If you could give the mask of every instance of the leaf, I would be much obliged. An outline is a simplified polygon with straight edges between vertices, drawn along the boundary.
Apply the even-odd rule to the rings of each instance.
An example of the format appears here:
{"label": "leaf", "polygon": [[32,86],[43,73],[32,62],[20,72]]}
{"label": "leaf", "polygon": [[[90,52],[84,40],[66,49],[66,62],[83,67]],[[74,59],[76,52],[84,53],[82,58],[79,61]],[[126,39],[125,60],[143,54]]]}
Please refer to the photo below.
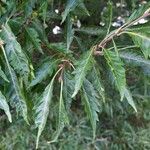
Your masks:
{"label": "leaf", "polygon": [[128,19],[127,22],[131,22],[143,15],[150,7],[150,3],[149,2],[144,5],[142,5],[139,9],[135,10],[132,14]]}
{"label": "leaf", "polygon": [[32,14],[33,10],[34,7],[35,9],[35,3],[38,1],[36,0],[29,0],[25,2],[25,8],[24,9],[26,17],[28,17]]}
{"label": "leaf", "polygon": [[32,28],[26,28],[26,30],[28,37],[34,46],[39,52],[43,54],[43,51],[41,47],[41,39],[40,41],[39,36],[36,30]]}
{"label": "leaf", "polygon": [[42,64],[38,69],[36,72],[35,76],[35,80],[34,78],[29,86],[30,87],[34,86],[39,83],[43,80],[47,78],[49,76],[50,77],[53,73],[55,67],[58,61],[58,60],[49,59],[44,62]]}
{"label": "leaf", "polygon": [[66,124],[69,124],[69,122],[66,110],[65,109],[63,98],[63,81],[61,81],[61,88],[60,92],[59,105],[59,113],[58,122],[57,129],[52,139],[54,139],[48,143],[56,142],[61,132]]}
{"label": "leaf", "polygon": [[71,18],[68,14],[67,21],[67,51],[68,51],[73,40],[74,34],[74,29],[72,27],[73,24],[72,23]]}
{"label": "leaf", "polygon": [[0,92],[0,109],[3,109],[5,112],[7,116],[9,121],[12,122],[12,118],[10,113],[9,106],[7,103],[5,96],[1,93],[1,90]]}
{"label": "leaf", "polygon": [[98,101],[98,96],[95,90],[94,89],[93,85],[87,80],[85,80],[83,86],[83,92],[84,98],[82,98],[82,101],[84,105],[85,109],[85,110],[90,121],[93,129],[93,139],[95,139],[96,129],[96,123],[99,119],[98,118],[98,112],[100,112],[99,106],[100,106],[99,102]]}
{"label": "leaf", "polygon": [[148,34],[141,32],[135,32],[129,31],[131,32],[124,32],[128,34],[132,37],[134,43],[135,43],[136,46],[140,47],[146,59],[150,56],[150,36]]}
{"label": "leaf", "polygon": [[101,77],[100,73],[98,69],[98,64],[97,66],[93,66],[93,70],[91,72],[89,81],[91,81],[91,84],[92,82],[94,88],[97,92],[100,98],[102,98],[103,102],[105,102],[105,92]]}
{"label": "leaf", "polygon": [[92,63],[94,62],[92,55],[93,51],[91,50],[87,52],[84,54],[83,54],[82,58],[78,61],[77,61],[76,65],[77,67],[73,73],[74,75],[75,73],[75,84],[74,93],[72,94],[72,98],[73,97],[77,94],[81,87],[88,72],[89,71],[90,71],[92,67]]}
{"label": "leaf", "polygon": [[105,35],[106,33],[106,29],[102,28],[94,27],[81,27],[83,28],[75,29],[76,32],[81,32],[85,34],[92,35]]}
{"label": "leaf", "polygon": [[115,81],[117,87],[120,93],[121,97],[122,100],[124,96],[124,92],[126,85],[125,70],[125,68],[124,70],[123,64],[117,53],[112,51],[107,51],[109,50],[104,49],[104,56],[111,70],[111,71],[113,74]]}
{"label": "leaf", "polygon": [[66,69],[64,72],[63,82],[64,80],[63,89],[63,95],[65,103],[66,109],[67,110],[69,110],[71,106],[72,100],[72,95],[74,88],[74,82],[73,77],[69,72],[68,73]]}
{"label": "leaf", "polygon": [[141,66],[146,66],[144,67],[148,66],[146,67],[150,66],[150,60],[146,60],[144,57],[137,53],[132,51],[120,51],[119,54],[120,58],[124,59],[126,62],[132,65]]}
{"label": "leaf", "polygon": [[36,145],[36,150],[38,147],[39,139],[41,135],[43,130],[44,130],[47,120],[48,115],[49,113],[49,109],[50,103],[52,99],[53,93],[53,86],[54,80],[56,76],[60,70],[61,69],[59,69],[54,76],[51,81],[45,89],[42,95],[42,97],[35,109],[36,109],[36,114],[35,123],[38,128],[38,131]]}
{"label": "leaf", "polygon": [[131,94],[129,90],[126,88],[124,93],[125,97],[130,105],[134,108],[135,112],[137,112],[137,110],[134,102]]}
{"label": "leaf", "polygon": [[22,93],[21,92],[18,81],[16,75],[14,71],[11,67],[8,61],[7,54],[6,56],[5,49],[2,47],[4,46],[1,46],[5,59],[7,65],[11,80],[11,89],[12,87],[11,94],[12,94],[11,99],[12,104],[16,107],[17,112],[21,112],[20,113],[23,117],[25,121],[29,124],[28,122],[27,113],[27,107],[26,102]]}
{"label": "leaf", "polygon": [[60,42],[58,43],[50,43],[48,46],[47,44],[48,48],[49,48],[57,52],[65,54],[70,53],[72,52],[69,50],[67,50],[66,43]]}
{"label": "leaf", "polygon": [[69,13],[75,9],[78,4],[79,4],[80,0],[67,0],[67,2],[65,10],[62,15],[62,22],[60,23],[63,23],[66,19]]}
{"label": "leaf", "polygon": [[24,78],[27,78],[29,74],[30,71],[29,68],[28,60],[22,50],[20,45],[17,41],[15,36],[8,25],[6,24],[2,26],[2,31],[1,33],[3,41],[4,39],[5,45],[5,50],[9,61],[11,65],[18,74],[19,72],[20,76],[24,76]]}
{"label": "leaf", "polygon": [[9,81],[7,77],[1,68],[1,65],[0,68],[0,77],[3,78],[6,82],[10,82]]}

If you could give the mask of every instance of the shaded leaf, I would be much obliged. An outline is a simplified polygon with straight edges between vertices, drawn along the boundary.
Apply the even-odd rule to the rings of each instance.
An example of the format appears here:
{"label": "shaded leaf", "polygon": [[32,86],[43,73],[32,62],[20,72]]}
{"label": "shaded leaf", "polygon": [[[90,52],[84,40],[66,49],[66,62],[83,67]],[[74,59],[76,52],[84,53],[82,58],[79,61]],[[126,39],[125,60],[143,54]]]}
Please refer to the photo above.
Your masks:
{"label": "shaded leaf", "polygon": [[7,116],[9,121],[12,122],[12,118],[10,113],[9,106],[7,103],[5,96],[1,93],[1,90],[0,92],[0,109],[3,109],[5,112]]}
{"label": "shaded leaf", "polygon": [[7,77],[1,68],[1,65],[0,68],[0,77],[3,78],[6,82],[10,82],[9,81]]}
{"label": "shaded leaf", "polygon": [[93,129],[93,138],[95,138],[96,130],[96,123],[99,119],[98,118],[98,112],[100,112],[100,105],[98,100],[98,96],[92,84],[87,80],[85,80],[83,86],[83,92],[84,98],[82,98],[82,101],[84,105],[85,109],[85,110],[90,121]]}
{"label": "shaded leaf", "polygon": [[148,34],[141,32],[134,32],[130,31],[132,32],[125,32],[128,34],[132,37],[133,41],[135,44],[136,45],[141,48],[142,51],[146,59],[147,58],[150,56],[150,36]]}
{"label": "shaded leaf", "polygon": [[39,36],[37,32],[34,28],[26,28],[26,31],[28,35],[29,40],[31,41],[34,46],[39,52],[43,54],[43,51],[41,47],[41,39],[40,41]]}
{"label": "shaded leaf", "polygon": [[94,62],[92,55],[93,51],[91,50],[87,52],[84,54],[83,54],[82,58],[78,61],[77,61],[76,65],[77,67],[73,73],[74,75],[75,73],[75,82],[74,93],[72,94],[72,98],[73,97],[77,94],[81,87],[88,72],[89,71],[90,71],[92,67],[92,63]]}
{"label": "shaded leaf", "polygon": [[43,130],[44,130],[47,120],[47,118],[49,113],[49,109],[50,103],[52,99],[53,93],[53,86],[54,80],[57,74],[60,70],[61,69],[59,69],[54,76],[51,81],[45,89],[42,95],[42,97],[37,105],[35,109],[36,110],[36,114],[35,123],[38,128],[38,131],[36,145],[36,150],[38,147],[39,139],[41,135]]}
{"label": "shaded leaf", "polygon": [[42,64],[38,69],[35,74],[35,78],[34,78],[29,86],[31,87],[34,86],[39,83],[43,80],[47,78],[49,76],[50,77],[53,73],[55,67],[58,61],[59,60],[48,59],[48,60],[42,63]]}
{"label": "shaded leaf", "polygon": [[69,124],[69,122],[66,110],[65,109],[63,98],[63,81],[61,81],[60,97],[59,100],[59,108],[58,112],[59,110],[58,122],[57,129],[52,139],[54,140],[50,141],[50,143],[55,142],[56,142],[61,132],[66,124]]}
{"label": "shaded leaf", "polygon": [[15,36],[8,25],[6,24],[2,26],[2,33],[1,31],[2,38],[4,41],[6,45],[5,46],[6,53],[9,61],[11,65],[14,69],[18,73],[22,76],[24,76],[26,79],[28,76],[30,71],[29,68],[28,60],[22,50],[20,45],[17,41]]}

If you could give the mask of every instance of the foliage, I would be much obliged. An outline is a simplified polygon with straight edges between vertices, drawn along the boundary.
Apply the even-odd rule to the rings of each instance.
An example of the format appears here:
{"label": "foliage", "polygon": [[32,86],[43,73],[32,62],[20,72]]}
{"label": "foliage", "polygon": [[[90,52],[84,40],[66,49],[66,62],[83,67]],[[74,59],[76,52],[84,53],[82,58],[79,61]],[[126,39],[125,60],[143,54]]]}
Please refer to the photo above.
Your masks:
{"label": "foliage", "polygon": [[66,150],[77,149],[94,149],[98,150],[103,149],[150,149],[150,140],[149,134],[150,116],[149,112],[150,104],[150,30],[149,32],[150,2],[146,1],[142,3],[137,0],[130,1],[126,0],[119,2],[115,0],[110,0],[108,3],[103,0],[97,0],[93,1],[87,0],[63,0],[57,1],[50,0],[32,1],[28,0],[24,1],[20,0],[0,0],[0,47],[1,51],[0,64],[0,118],[1,122],[0,129],[0,149],[41,149],[62,149]]}

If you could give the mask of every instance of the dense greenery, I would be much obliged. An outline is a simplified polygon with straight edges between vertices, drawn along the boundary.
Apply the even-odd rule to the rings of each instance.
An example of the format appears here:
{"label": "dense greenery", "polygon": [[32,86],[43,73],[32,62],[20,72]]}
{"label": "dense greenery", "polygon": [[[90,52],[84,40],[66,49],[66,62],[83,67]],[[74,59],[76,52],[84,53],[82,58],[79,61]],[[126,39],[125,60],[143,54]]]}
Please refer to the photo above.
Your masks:
{"label": "dense greenery", "polygon": [[44,149],[81,150],[85,149],[94,150],[108,149],[121,150],[127,149],[136,150],[150,150],[150,56],[150,25],[149,21],[150,11],[150,2],[134,0],[112,0],[107,1],[101,0],[42,0],[0,0],[0,85],[0,149],[4,150],[18,149],[16,150],[36,149],[34,148]]}

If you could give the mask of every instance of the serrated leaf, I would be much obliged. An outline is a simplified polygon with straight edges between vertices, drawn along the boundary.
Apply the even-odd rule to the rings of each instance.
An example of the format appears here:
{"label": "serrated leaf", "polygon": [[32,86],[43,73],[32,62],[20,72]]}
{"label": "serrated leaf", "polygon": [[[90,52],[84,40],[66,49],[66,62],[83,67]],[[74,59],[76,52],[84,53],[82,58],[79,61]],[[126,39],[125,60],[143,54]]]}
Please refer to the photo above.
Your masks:
{"label": "serrated leaf", "polygon": [[73,25],[70,17],[68,14],[67,21],[67,51],[68,51],[73,40],[74,34],[74,29],[72,27]]}
{"label": "serrated leaf", "polygon": [[62,23],[65,21],[69,13],[75,9],[78,4],[79,4],[80,0],[67,0],[67,2],[65,10],[62,15]]}
{"label": "serrated leaf", "polygon": [[72,94],[72,98],[73,97],[77,94],[81,87],[88,72],[89,71],[91,70],[92,66],[92,64],[94,61],[92,56],[93,52],[92,50],[89,51],[84,54],[83,55],[79,61],[77,61],[76,66],[77,66],[74,72],[72,73],[75,74],[75,82],[74,93]]}
{"label": "serrated leaf", "polygon": [[36,109],[36,114],[35,123],[38,128],[38,131],[36,145],[36,150],[38,147],[39,139],[45,127],[47,120],[48,115],[49,113],[49,109],[50,103],[52,99],[53,93],[53,86],[54,80],[57,74],[57,73],[61,70],[59,69],[54,76],[51,81],[45,89],[42,95],[42,97],[39,102],[35,109]]}
{"label": "serrated leaf", "polygon": [[72,95],[74,88],[74,83],[73,76],[71,75],[72,74],[66,71],[64,71],[64,75],[63,79],[64,83],[63,86],[63,95],[65,103],[66,109],[69,110],[71,106],[72,100]]}
{"label": "serrated leaf", "polygon": [[124,59],[127,63],[138,66],[146,66],[144,67],[148,66],[146,67],[150,66],[150,60],[145,59],[144,56],[141,55],[133,51],[120,51],[119,54],[120,58]]}
{"label": "serrated leaf", "polygon": [[36,4],[37,0],[29,0],[25,2],[25,6],[24,10],[26,17],[28,17],[32,14],[33,10],[34,6],[35,8],[35,2]]}
{"label": "serrated leaf", "polygon": [[28,35],[28,37],[34,46],[39,52],[43,54],[43,51],[41,47],[41,39],[40,41],[39,36],[36,30],[32,28],[26,28],[26,31]]}
{"label": "serrated leaf", "polygon": [[25,121],[29,124],[28,122],[27,111],[27,107],[26,102],[22,93],[21,94],[21,89],[20,89],[17,77],[14,71],[11,67],[8,61],[7,54],[6,56],[5,49],[4,50],[3,46],[1,47],[4,55],[5,59],[8,69],[11,81],[11,89],[12,87],[11,94],[11,104],[16,107],[17,112],[19,112],[23,117]]}
{"label": "serrated leaf", "polygon": [[75,29],[76,32],[81,32],[85,34],[94,35],[105,35],[106,33],[106,29],[102,28],[94,27],[81,27],[83,28]]}
{"label": "serrated leaf", "polygon": [[1,68],[1,65],[0,68],[0,77],[3,78],[6,82],[10,82],[9,81],[7,77]]}
{"label": "serrated leaf", "polygon": [[135,43],[136,46],[140,47],[146,59],[150,56],[150,35],[146,33],[142,32],[135,32],[129,31],[131,32],[124,32],[128,34],[132,37],[134,43]]}
{"label": "serrated leaf", "polygon": [[143,15],[150,7],[150,2],[147,3],[143,5],[138,9],[134,11],[130,17],[129,17],[127,21],[129,22],[133,21]]}
{"label": "serrated leaf", "polygon": [[7,103],[5,96],[1,93],[1,90],[0,93],[0,109],[3,109],[4,110],[6,115],[7,115],[9,121],[12,122],[12,119],[10,111],[9,106]]}
{"label": "serrated leaf", "polygon": [[54,135],[52,139],[54,140],[50,141],[50,143],[55,142],[56,142],[59,136],[65,125],[69,124],[69,120],[67,115],[67,111],[66,113],[63,97],[63,81],[61,81],[60,97],[59,100],[59,112],[58,123],[56,133],[55,131]]}
{"label": "serrated leaf", "polygon": [[129,90],[126,88],[124,94],[124,95],[128,102],[133,108],[135,111],[136,113],[137,111],[137,110],[134,102],[131,94]]}
{"label": "serrated leaf", "polygon": [[50,77],[53,73],[55,67],[58,61],[59,60],[48,59],[47,61],[43,62],[41,66],[40,66],[35,74],[35,78],[34,78],[29,86],[30,87],[34,86],[39,83],[43,80],[47,78],[49,76]]}
{"label": "serrated leaf", "polygon": [[28,78],[29,72],[30,72],[29,67],[28,60],[22,50],[20,45],[17,41],[15,36],[8,25],[6,24],[2,26],[2,30],[1,34],[2,36],[2,40],[4,40],[5,46],[5,50],[9,61],[11,66],[13,67],[15,71],[21,75],[19,76],[24,76],[24,78]]}
{"label": "serrated leaf", "polygon": [[118,90],[119,90],[121,97],[122,100],[124,96],[124,92],[126,85],[125,70],[123,66],[123,63],[116,52],[110,51],[104,49],[104,56],[110,68],[112,73],[113,73],[114,79]]}
{"label": "serrated leaf", "polygon": [[83,92],[84,98],[82,98],[82,101],[84,105],[85,109],[85,110],[90,121],[93,129],[93,139],[95,138],[96,130],[96,123],[99,119],[98,118],[98,112],[100,112],[100,105],[98,100],[98,96],[92,84],[87,80],[85,80],[83,86]]}
{"label": "serrated leaf", "polygon": [[98,66],[93,66],[93,69],[90,74],[90,77],[88,77],[92,80],[90,80],[93,85],[93,86],[97,92],[99,96],[103,101],[104,103],[105,101],[105,92],[104,88],[100,74],[99,69],[98,71]]}
{"label": "serrated leaf", "polygon": [[72,52],[69,50],[67,50],[67,46],[66,45],[68,44],[61,42],[57,43],[50,43],[48,46],[47,44],[48,48],[49,48],[60,53],[66,54]]}

